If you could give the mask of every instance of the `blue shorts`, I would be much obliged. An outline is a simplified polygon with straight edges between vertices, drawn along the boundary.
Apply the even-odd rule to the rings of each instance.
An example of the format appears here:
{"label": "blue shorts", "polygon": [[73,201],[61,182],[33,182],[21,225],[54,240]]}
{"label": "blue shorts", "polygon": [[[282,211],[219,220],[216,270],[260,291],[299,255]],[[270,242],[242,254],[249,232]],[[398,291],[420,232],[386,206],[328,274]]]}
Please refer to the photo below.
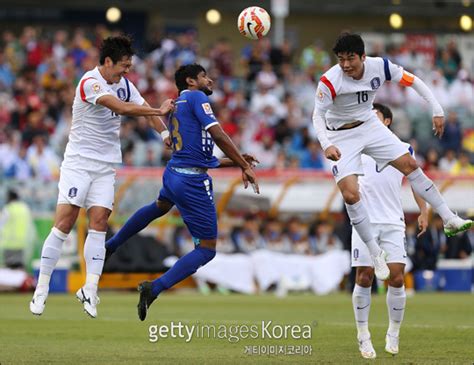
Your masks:
{"label": "blue shorts", "polygon": [[192,236],[196,239],[217,239],[217,215],[214,201],[212,179],[207,173],[190,175],[181,173],[167,167],[164,172],[163,177],[163,185],[158,198],[160,200],[165,200],[175,204]]}

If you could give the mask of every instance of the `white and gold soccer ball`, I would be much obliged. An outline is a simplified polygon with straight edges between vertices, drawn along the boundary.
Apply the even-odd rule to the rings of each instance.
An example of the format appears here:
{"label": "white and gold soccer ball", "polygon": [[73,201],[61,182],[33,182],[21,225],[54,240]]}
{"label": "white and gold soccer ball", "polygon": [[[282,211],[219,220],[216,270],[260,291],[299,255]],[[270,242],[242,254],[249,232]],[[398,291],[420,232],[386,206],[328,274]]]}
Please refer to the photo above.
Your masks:
{"label": "white and gold soccer ball", "polygon": [[238,19],[238,28],[240,33],[246,37],[254,40],[259,39],[263,37],[269,32],[271,25],[271,20],[270,16],[266,10],[260,7],[253,6],[245,9],[239,14]]}

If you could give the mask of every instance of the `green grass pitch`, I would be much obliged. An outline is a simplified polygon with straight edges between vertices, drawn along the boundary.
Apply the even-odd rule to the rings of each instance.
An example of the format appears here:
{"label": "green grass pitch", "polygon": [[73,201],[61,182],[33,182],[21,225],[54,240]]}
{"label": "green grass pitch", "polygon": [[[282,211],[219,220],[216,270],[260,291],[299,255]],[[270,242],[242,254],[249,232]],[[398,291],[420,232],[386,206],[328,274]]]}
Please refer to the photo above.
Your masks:
{"label": "green grass pitch", "polygon": [[[206,297],[195,293],[171,293],[163,295],[152,305],[146,322],[139,322],[136,311],[138,293],[102,292],[97,319],[88,318],[72,294],[49,296],[44,314],[40,317],[31,316],[28,306],[31,295],[0,294],[0,364],[258,364],[353,364],[366,363],[389,364],[474,364],[474,294],[417,294],[407,300],[407,309],[401,333],[400,354],[394,357],[384,352],[384,337],[388,321],[384,295],[373,296],[370,327],[377,358],[373,361],[363,360],[358,352],[350,294],[337,294],[321,297],[306,294],[294,295],[279,299],[271,295],[250,296],[236,295],[223,296],[215,294]],[[236,326],[253,326],[269,320],[278,325],[307,325],[311,327],[311,339],[271,339],[267,338],[243,339],[236,343],[217,338],[193,338],[188,344],[181,338],[161,338],[155,343],[149,342],[149,325],[168,325],[173,321],[189,325]],[[312,355],[267,355],[245,354],[246,346],[280,346],[286,350],[293,345],[312,345]]]}

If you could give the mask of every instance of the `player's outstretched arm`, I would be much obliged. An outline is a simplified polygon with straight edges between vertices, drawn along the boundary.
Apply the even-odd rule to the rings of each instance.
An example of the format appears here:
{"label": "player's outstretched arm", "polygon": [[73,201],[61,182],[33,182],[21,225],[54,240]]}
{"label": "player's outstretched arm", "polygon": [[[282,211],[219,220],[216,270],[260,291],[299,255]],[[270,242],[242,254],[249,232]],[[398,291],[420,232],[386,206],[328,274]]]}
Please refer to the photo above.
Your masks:
{"label": "player's outstretched arm", "polygon": [[234,164],[242,169],[242,178],[244,183],[244,187],[247,188],[249,182],[250,182],[255,192],[259,195],[259,188],[257,180],[255,173],[252,169],[252,164],[247,161],[237,148],[230,138],[218,123],[207,129],[216,144]]}
{"label": "player's outstretched arm", "polygon": [[[229,158],[222,158],[220,159],[219,160],[220,164],[218,168],[235,167],[239,167]],[[255,167],[260,163],[258,159],[254,156],[249,154],[242,154],[242,155],[247,162],[253,167]]]}
{"label": "player's outstretched arm", "polygon": [[[431,91],[425,83],[418,77],[414,75],[409,74],[405,72],[402,79],[406,85],[406,86],[410,86],[424,99],[429,103],[432,110],[433,116],[433,126],[434,134],[440,138],[441,138],[444,132],[444,127],[445,123],[444,118],[444,112],[441,106]],[[412,77],[408,82],[406,81],[408,77]]]}
{"label": "player's outstretched arm", "polygon": [[340,150],[336,146],[332,145],[327,136],[326,131],[326,125],[325,118],[323,112],[316,108],[314,109],[313,116],[313,124],[315,128],[317,137],[320,143],[321,147],[324,152],[326,158],[330,160],[335,161],[339,160],[341,156]]}
{"label": "player's outstretched arm", "polygon": [[132,103],[124,102],[112,95],[103,95],[97,99],[96,103],[108,108],[115,113],[120,115],[133,116],[154,116],[165,115],[172,111],[174,107],[174,100],[170,99],[166,100],[158,109],[143,105],[139,105]]}
{"label": "player's outstretched arm", "polygon": [[[167,127],[163,121],[159,116],[149,116],[151,117],[146,117],[148,121],[149,124],[160,134],[166,147],[168,148],[172,148],[172,140],[171,142],[170,134],[167,128]],[[143,105],[148,107],[152,107],[145,101]]]}

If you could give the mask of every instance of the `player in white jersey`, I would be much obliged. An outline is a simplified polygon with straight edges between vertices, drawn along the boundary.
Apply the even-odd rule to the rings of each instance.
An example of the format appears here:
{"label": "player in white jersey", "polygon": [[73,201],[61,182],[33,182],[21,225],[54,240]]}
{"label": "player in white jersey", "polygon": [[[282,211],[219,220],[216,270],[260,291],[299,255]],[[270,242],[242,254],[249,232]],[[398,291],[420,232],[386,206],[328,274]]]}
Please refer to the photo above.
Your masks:
{"label": "player in white jersey", "polygon": [[360,197],[358,186],[358,176],[363,174],[361,154],[364,153],[374,158],[380,171],[390,164],[406,176],[414,191],[433,207],[443,219],[446,233],[449,236],[471,228],[472,220],[464,220],[454,214],[449,208],[433,183],[423,172],[398,138],[380,123],[372,107],[376,91],[385,81],[398,82],[406,87],[411,87],[429,103],[433,111],[433,127],[435,135],[442,136],[444,128],[444,115],[441,107],[423,81],[387,60],[379,57],[366,57],[364,43],[361,37],[355,34],[343,33],[338,39],[333,50],[338,59],[338,65],[334,66],[322,76],[318,85],[313,116],[313,121],[319,141],[326,157],[332,161],[332,171],[338,186],[343,196],[351,222],[368,248],[373,260],[375,273],[379,279],[387,279],[390,272],[385,260],[385,253],[377,244],[368,218],[368,214]]}
{"label": "player in white jersey", "polygon": [[[367,208],[370,222],[375,233],[375,239],[387,255],[387,261],[390,272],[386,302],[389,315],[389,326],[386,336],[386,351],[392,354],[398,354],[399,330],[404,315],[406,298],[404,283],[404,271],[406,263],[405,232],[404,215],[400,196],[403,177],[402,173],[390,165],[380,172],[375,160],[364,154],[362,160],[364,175],[359,180],[361,198]],[[356,267],[356,283],[352,297],[353,307],[356,321],[359,349],[363,358],[376,358],[376,353],[372,344],[368,327],[368,322],[371,300],[371,288],[374,278],[373,262],[367,247],[353,227],[352,236],[351,258],[353,267]],[[428,224],[428,213],[425,201],[414,192],[413,193],[421,214],[418,218],[420,231],[419,236],[425,232]],[[392,121],[392,111],[387,107],[380,104],[374,104],[374,108],[380,121],[389,128]],[[405,148],[414,157],[413,149],[406,143]]]}
{"label": "player in white jersey", "polygon": [[89,221],[87,237],[84,248],[87,275],[85,284],[75,295],[83,303],[85,312],[95,319],[97,313],[96,305],[100,302],[97,293],[98,282],[103,268],[105,250],[105,238],[107,227],[107,221],[112,209],[114,196],[115,170],[114,166],[122,161],[119,136],[121,115],[134,116],[145,116],[162,136],[166,144],[170,144],[169,133],[158,115],[165,115],[173,109],[173,100],[166,100],[158,110],[149,106],[132,83],[125,78],[132,65],[133,51],[130,38],[123,36],[105,38],[101,46],[99,67],[85,73],[77,87],[73,105],[72,124],[60,174],[59,193],[54,226],[43,244],[38,282],[33,298],[30,303],[30,311],[36,315],[42,315],[49,290],[50,278],[60,256],[62,244],[67,237],[76,221],[81,207],[86,207]]}

